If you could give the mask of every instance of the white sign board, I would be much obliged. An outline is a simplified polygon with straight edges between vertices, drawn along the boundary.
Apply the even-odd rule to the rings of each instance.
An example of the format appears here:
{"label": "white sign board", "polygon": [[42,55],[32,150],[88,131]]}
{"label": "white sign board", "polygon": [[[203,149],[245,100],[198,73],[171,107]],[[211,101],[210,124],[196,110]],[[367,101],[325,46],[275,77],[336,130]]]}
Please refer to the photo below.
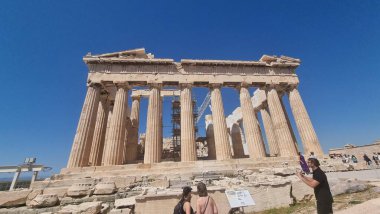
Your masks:
{"label": "white sign board", "polygon": [[255,203],[250,194],[248,190],[226,190],[225,193],[229,202],[231,208],[243,207],[248,206],[255,205]]}

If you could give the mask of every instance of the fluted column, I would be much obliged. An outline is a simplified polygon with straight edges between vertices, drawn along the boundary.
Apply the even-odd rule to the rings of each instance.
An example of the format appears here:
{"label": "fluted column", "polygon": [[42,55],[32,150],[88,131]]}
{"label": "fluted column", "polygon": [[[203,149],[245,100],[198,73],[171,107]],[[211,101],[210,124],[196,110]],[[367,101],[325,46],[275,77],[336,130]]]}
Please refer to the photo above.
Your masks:
{"label": "fluted column", "polygon": [[242,137],[242,131],[238,123],[234,123],[231,127],[230,133],[232,144],[233,149],[234,153],[234,158],[240,158],[244,157],[244,153]]}
{"label": "fluted column", "polygon": [[181,162],[192,161],[196,161],[197,159],[195,139],[195,135],[194,120],[193,111],[192,90],[190,84],[181,85],[180,103],[181,111],[180,120],[181,118]]}
{"label": "fluted column", "polygon": [[301,138],[303,145],[305,154],[310,154],[310,152],[314,152],[314,154],[319,155],[323,155],[323,151],[321,147],[315,131],[312,124],[304,104],[297,88],[293,87],[289,93],[289,100],[291,108],[299,134]]}
{"label": "fluted column", "polygon": [[265,157],[266,155],[264,144],[262,137],[261,132],[257,118],[255,113],[247,86],[242,85],[239,89],[240,89],[240,99],[243,118],[243,122],[246,138],[250,158],[254,158]]}
{"label": "fluted column", "polygon": [[214,128],[212,119],[212,115],[205,115],[206,131],[206,135],[208,151],[208,159],[211,160],[215,160],[216,158],[216,154],[214,134]]}
{"label": "fluted column", "polygon": [[92,84],[88,86],[86,97],[83,106],[78,125],[68,163],[67,168],[77,167],[88,166],[89,160],[89,154],[91,149],[91,145],[95,126],[95,122],[99,103],[100,93],[100,84]]}
{"label": "fluted column", "polygon": [[155,84],[151,86],[149,96],[149,100],[147,116],[146,138],[145,143],[145,147],[144,162],[145,164],[154,163],[160,162],[160,157],[158,149],[161,141],[160,136],[161,136],[160,132],[161,128],[160,115],[160,105],[161,100],[160,95],[160,85]]}
{"label": "fluted column", "polygon": [[265,104],[260,110],[261,116],[263,121],[264,129],[265,133],[269,148],[270,154],[272,156],[276,156],[280,154],[278,144],[276,139],[276,135],[274,129],[271,117],[269,113],[268,107]]}
{"label": "fluted column", "polygon": [[138,151],[137,152],[138,146],[138,132],[139,124],[140,104],[140,98],[139,96],[136,96],[132,97],[132,102],[131,113],[130,118],[131,126],[128,133],[127,150],[126,159],[127,163],[130,163],[136,160]]}
{"label": "fluted column", "polygon": [[119,165],[123,164],[124,156],[124,144],[126,133],[127,106],[128,104],[128,85],[125,83],[117,83],[116,85],[117,89],[115,99],[112,116],[110,123],[109,130],[109,134],[107,137],[107,143],[106,141],[107,146],[104,153],[103,161],[104,165]]}
{"label": "fluted column", "polygon": [[111,99],[108,108],[108,115],[106,128],[106,132],[105,136],[103,152],[102,157],[101,163],[102,167],[104,164],[104,162],[105,152],[108,150],[105,148],[109,147],[108,142],[109,144],[108,137],[110,133],[110,127],[112,116],[114,103],[113,99],[111,102]]}
{"label": "fluted column", "polygon": [[274,87],[269,87],[267,93],[267,98],[268,106],[274,127],[281,156],[288,157],[296,156],[297,153],[287,121],[277,92]]}
{"label": "fluted column", "polygon": [[106,131],[108,116],[108,105],[107,98],[105,97],[101,97],[97,113],[95,129],[92,144],[89,162],[90,162],[90,165],[95,166],[100,166],[101,164],[104,147],[104,146]]}
{"label": "fluted column", "polygon": [[290,121],[289,116],[286,109],[284,104],[283,99],[284,94],[280,95],[279,95],[282,108],[287,122],[287,124],[289,128],[293,141],[294,144],[296,148],[297,152],[297,154],[299,150],[297,142],[294,131],[291,125]]}
{"label": "fluted column", "polygon": [[231,159],[232,157],[227,130],[226,120],[225,119],[223,103],[220,89],[220,85],[216,84],[213,84],[211,90],[211,101],[212,113],[214,129],[214,135],[216,152],[216,156],[217,160],[220,160]]}

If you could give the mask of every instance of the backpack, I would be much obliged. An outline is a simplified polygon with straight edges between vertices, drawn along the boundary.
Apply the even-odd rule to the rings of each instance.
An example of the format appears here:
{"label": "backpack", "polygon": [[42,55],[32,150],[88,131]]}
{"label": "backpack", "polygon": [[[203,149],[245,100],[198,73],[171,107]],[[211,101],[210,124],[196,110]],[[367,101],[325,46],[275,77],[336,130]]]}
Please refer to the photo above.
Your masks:
{"label": "backpack", "polygon": [[175,207],[174,210],[173,214],[184,214],[183,205],[185,204],[181,201],[179,201]]}

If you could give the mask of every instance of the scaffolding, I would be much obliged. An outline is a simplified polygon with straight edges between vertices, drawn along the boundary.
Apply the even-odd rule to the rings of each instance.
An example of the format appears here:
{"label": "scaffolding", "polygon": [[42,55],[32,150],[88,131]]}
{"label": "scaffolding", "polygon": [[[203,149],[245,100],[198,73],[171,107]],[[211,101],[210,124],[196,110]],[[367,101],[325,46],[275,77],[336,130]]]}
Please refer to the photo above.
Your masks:
{"label": "scaffolding", "polygon": [[[172,105],[172,134],[172,144],[171,148],[173,160],[178,161],[180,161],[181,141],[181,108],[179,98],[178,96],[173,96]],[[196,121],[198,116],[196,105],[196,102],[193,98],[192,102],[193,106],[193,112],[195,136],[197,136],[198,129],[196,123],[197,125]]]}

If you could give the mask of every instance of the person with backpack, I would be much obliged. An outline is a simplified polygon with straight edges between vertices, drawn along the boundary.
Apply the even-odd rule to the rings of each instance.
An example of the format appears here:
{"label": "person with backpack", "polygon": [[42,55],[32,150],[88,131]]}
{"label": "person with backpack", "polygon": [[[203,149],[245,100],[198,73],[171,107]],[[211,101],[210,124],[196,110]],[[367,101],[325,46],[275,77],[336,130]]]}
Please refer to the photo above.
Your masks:
{"label": "person with backpack", "polygon": [[218,214],[218,210],[215,202],[212,197],[208,196],[207,189],[206,185],[204,183],[200,182],[197,186],[197,191],[199,195],[199,197],[197,201],[197,214]]}
{"label": "person with backpack", "polygon": [[191,194],[192,188],[188,186],[184,186],[186,187],[183,187],[183,192],[180,200],[176,206],[175,206],[173,214],[195,214],[195,213],[190,203],[192,195]]}

